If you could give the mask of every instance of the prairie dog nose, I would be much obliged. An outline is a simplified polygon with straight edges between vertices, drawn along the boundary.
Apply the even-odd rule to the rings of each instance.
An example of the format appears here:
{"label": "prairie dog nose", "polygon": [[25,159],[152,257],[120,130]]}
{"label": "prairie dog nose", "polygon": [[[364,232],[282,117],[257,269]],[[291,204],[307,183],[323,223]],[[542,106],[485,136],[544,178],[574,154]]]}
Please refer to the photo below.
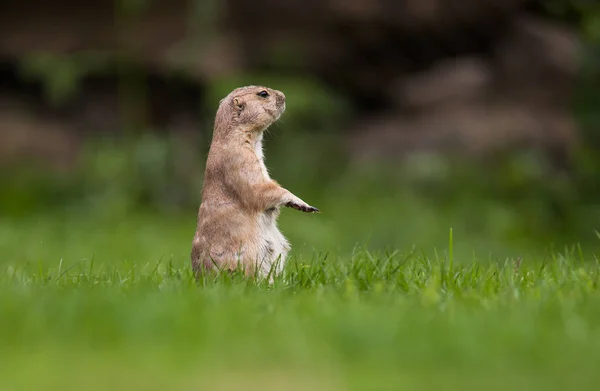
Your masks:
{"label": "prairie dog nose", "polygon": [[276,101],[278,105],[280,105],[285,104],[286,100],[286,99],[285,95],[281,92],[280,91],[276,91]]}

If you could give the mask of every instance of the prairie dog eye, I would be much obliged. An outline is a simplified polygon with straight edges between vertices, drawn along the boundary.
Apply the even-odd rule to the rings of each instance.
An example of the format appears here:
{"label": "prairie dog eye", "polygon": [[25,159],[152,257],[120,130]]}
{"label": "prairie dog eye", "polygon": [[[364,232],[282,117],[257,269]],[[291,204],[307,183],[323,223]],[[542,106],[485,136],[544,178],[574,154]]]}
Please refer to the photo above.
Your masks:
{"label": "prairie dog eye", "polygon": [[263,98],[265,98],[269,96],[268,92],[264,90],[256,94],[259,96]]}

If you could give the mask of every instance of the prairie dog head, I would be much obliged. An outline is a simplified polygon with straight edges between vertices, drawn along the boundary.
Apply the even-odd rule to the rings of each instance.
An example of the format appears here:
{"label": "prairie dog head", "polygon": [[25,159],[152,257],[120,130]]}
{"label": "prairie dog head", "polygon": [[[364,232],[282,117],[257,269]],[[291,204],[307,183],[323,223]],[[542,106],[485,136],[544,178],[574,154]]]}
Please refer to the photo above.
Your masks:
{"label": "prairie dog head", "polygon": [[237,128],[249,132],[261,132],[278,120],[285,110],[286,106],[285,102],[286,100],[285,95],[280,91],[262,86],[247,86],[235,89],[224,98],[220,102],[215,121],[215,132],[226,132],[231,129],[226,128]]}

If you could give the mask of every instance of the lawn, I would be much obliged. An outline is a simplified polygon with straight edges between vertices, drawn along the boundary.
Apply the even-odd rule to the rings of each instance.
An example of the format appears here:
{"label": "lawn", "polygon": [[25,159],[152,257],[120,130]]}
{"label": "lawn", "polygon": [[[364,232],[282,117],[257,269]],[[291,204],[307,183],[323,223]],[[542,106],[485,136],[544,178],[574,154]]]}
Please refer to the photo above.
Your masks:
{"label": "lawn", "polygon": [[73,218],[45,217],[0,221],[0,248],[3,260],[0,264],[0,390],[121,390],[138,388],[145,390],[362,390],[505,389],[532,390],[594,389],[600,381],[600,269],[594,255],[585,255],[576,249],[538,258],[493,259],[458,256],[454,249],[459,239],[448,236],[444,248],[422,250],[409,247],[386,251],[370,251],[357,247],[351,252],[294,252],[285,276],[271,286],[234,276],[209,277],[196,283],[190,272],[188,254],[195,218],[167,218],[154,215],[133,216],[116,225],[108,218],[90,216]]}

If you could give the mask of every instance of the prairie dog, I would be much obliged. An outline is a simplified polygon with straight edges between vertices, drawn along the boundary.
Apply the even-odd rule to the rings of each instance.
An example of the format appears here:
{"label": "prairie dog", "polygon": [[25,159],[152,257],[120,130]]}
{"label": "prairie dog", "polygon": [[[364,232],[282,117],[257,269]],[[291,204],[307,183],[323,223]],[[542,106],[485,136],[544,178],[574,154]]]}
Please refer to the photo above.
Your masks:
{"label": "prairie dog", "polygon": [[290,207],[308,213],[319,213],[318,209],[308,204],[271,179],[265,165],[262,145],[263,133],[268,127],[279,119],[286,107],[286,96],[280,91],[261,86],[246,86],[234,90],[221,100],[215,118],[212,140],[207,160],[196,232],[193,240],[191,256],[193,270],[198,274],[202,270],[218,269],[233,270],[241,265],[247,275],[255,274],[260,277],[272,276],[281,272],[291,246],[279,230],[276,223],[282,206]]}

